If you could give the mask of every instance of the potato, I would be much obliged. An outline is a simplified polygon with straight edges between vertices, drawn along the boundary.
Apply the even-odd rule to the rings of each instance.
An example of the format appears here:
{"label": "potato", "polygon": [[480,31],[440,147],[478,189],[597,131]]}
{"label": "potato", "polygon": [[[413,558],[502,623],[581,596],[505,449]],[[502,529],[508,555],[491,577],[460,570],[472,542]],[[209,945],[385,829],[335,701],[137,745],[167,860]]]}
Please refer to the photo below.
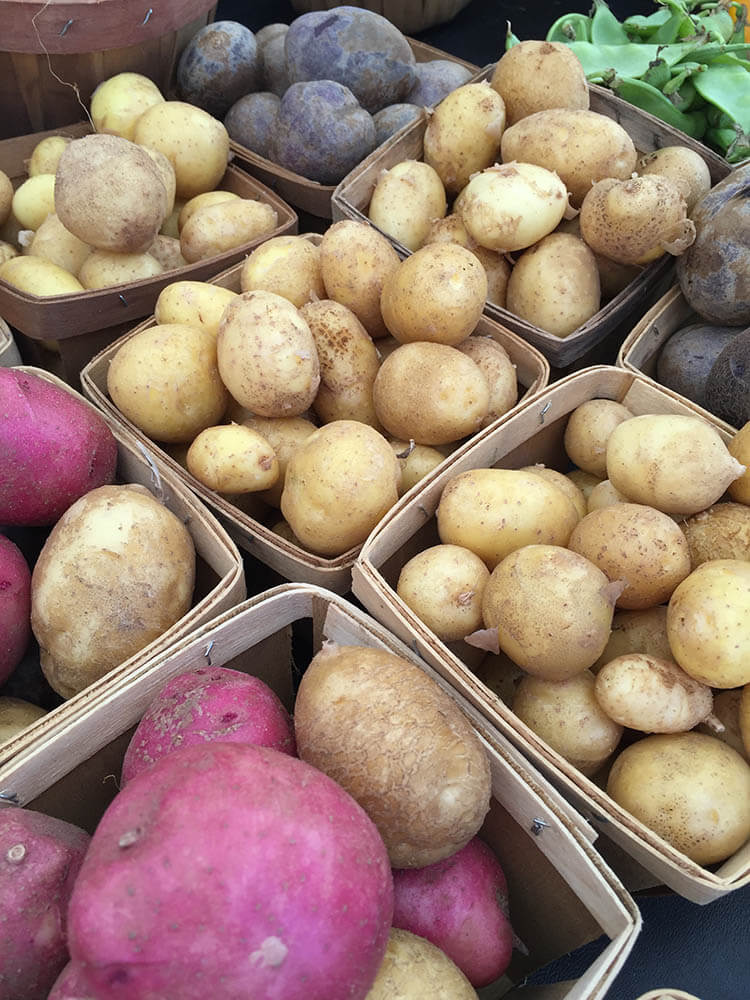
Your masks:
{"label": "potato", "polygon": [[179,229],[178,224],[179,216],[186,202],[180,199],[176,199],[174,207],[172,211],[165,219],[159,231],[160,234],[169,236],[173,238],[179,239]]}
{"label": "potato", "polygon": [[154,315],[156,322],[161,325],[174,324],[198,326],[216,338],[220,320],[227,305],[237,297],[237,293],[229,289],[207,282],[182,280],[170,283],[161,290],[155,304]]}
{"label": "potato", "polygon": [[578,329],[599,311],[601,299],[600,277],[594,254],[586,244],[575,236],[563,233],[550,233],[522,253],[515,263],[508,279],[506,291],[506,309],[535,326],[560,338],[565,338]]}
{"label": "potato", "polygon": [[646,733],[673,733],[686,732],[705,720],[712,713],[713,697],[711,689],[690,676],[670,659],[663,659],[643,653],[630,653],[615,658],[602,666],[596,677],[595,690],[596,699],[609,717],[623,726]]}
{"label": "potato", "polygon": [[220,323],[217,340],[218,369],[223,381],[234,399],[252,412],[264,417],[287,417],[302,414],[310,407],[317,393],[320,382],[320,367],[314,339],[309,326],[296,308],[287,299],[268,291],[254,291],[241,294],[227,306]]}
{"label": "potato", "polygon": [[424,113],[421,107],[413,103],[400,103],[386,106],[372,116],[375,127],[375,147],[380,146],[390,137],[402,128],[422,118]]}
{"label": "potato", "polygon": [[482,560],[470,550],[454,545],[436,545],[419,552],[404,564],[398,578],[396,592],[404,602],[439,639],[448,642],[462,639],[482,626],[482,596],[490,574]]}
{"label": "potato", "polygon": [[161,266],[163,271],[172,270],[178,268],[184,267],[188,264],[182,255],[180,242],[178,238],[167,236],[160,233],[155,238],[153,243],[148,250],[148,254],[155,259]]}
{"label": "potato", "polygon": [[373,386],[380,364],[373,341],[354,313],[345,306],[332,300],[323,298],[309,303],[300,309],[300,314],[310,327],[320,364],[320,384],[312,405],[315,413],[323,423],[339,419],[355,419],[380,429],[373,401]]}
{"label": "potato", "polygon": [[125,341],[112,359],[107,375],[107,390],[112,401],[128,420],[154,440],[175,443],[191,441],[202,430],[218,423],[225,411],[228,401],[228,393],[219,376],[214,337],[201,328],[177,324],[158,324],[140,331]]}
{"label": "potato", "polygon": [[722,502],[714,505],[680,522],[689,546],[692,568],[713,559],[739,559],[750,560],[750,507],[743,503]]}
{"label": "potato", "polygon": [[279,478],[279,463],[271,446],[258,432],[242,425],[233,424],[210,427],[200,432],[190,445],[186,458],[188,470],[202,483],[212,489],[224,494],[240,494],[260,491],[271,488]]}
{"label": "potato", "polygon": [[595,673],[603,665],[617,657],[630,653],[642,653],[662,659],[672,659],[666,629],[667,608],[664,604],[641,610],[616,610],[613,618],[610,636],[603,652],[591,669]]}
{"label": "potato", "polygon": [[85,243],[68,231],[60,221],[56,213],[50,213],[41,224],[35,233],[27,251],[32,255],[46,259],[74,275],[78,274],[83,263],[91,252],[91,248]]}
{"label": "potato", "polygon": [[14,191],[12,183],[6,173],[0,170],[0,225],[4,224],[11,214]]}
{"label": "potato", "polygon": [[587,513],[618,503],[628,503],[628,498],[615,489],[609,480],[605,479],[594,486],[590,492],[587,503]]}
{"label": "potato", "polygon": [[[30,611],[30,593],[31,573],[25,557],[18,546],[9,538],[0,533],[0,685],[4,684],[21,661],[26,651],[31,636],[29,619]],[[5,738],[0,730],[0,740]]]}
{"label": "potato", "polygon": [[615,400],[600,398],[595,398],[579,404],[571,413],[566,424],[563,442],[566,454],[577,467],[602,480],[607,476],[606,451],[608,438],[616,426],[634,416],[631,410]]}
{"label": "potato", "polygon": [[238,421],[263,437],[272,447],[277,459],[279,471],[278,478],[274,485],[258,494],[262,499],[273,506],[279,507],[285,481],[287,467],[291,456],[316,429],[315,425],[303,417],[267,418],[247,414]]}
{"label": "potato", "polygon": [[734,688],[750,682],[750,563],[742,560],[722,559],[704,563],[692,571],[675,590],[670,599],[667,614],[667,635],[674,659],[692,677],[715,688]]}
{"label": "potato", "polygon": [[325,230],[320,245],[320,268],[327,296],[352,310],[372,338],[387,336],[388,331],[382,319],[380,300],[384,280],[399,266],[399,257],[387,239],[367,223],[351,220],[340,220]]}
{"label": "potato", "polygon": [[473,469],[456,474],[444,487],[436,513],[438,532],[442,542],[464,546],[479,555],[491,570],[509,554],[524,545],[535,543],[565,546],[579,517],[572,500],[560,489],[536,475],[511,469]]}
{"label": "potato", "polygon": [[706,383],[714,363],[726,345],[739,334],[738,327],[721,327],[699,322],[684,326],[672,333],[658,354],[656,362],[656,380],[707,410]]}
{"label": "potato", "polygon": [[588,83],[581,63],[568,46],[561,43],[538,40],[524,40],[505,51],[497,62],[490,81],[491,85],[501,96],[505,102],[508,125],[514,125],[517,121],[542,110],[550,108],[589,109]]}
{"label": "potato", "polygon": [[481,264],[471,252],[456,244],[446,243],[422,247],[402,261],[396,270],[384,281],[381,297],[382,316],[390,333],[403,343],[423,341],[457,346],[465,340],[475,328],[483,312],[487,294],[487,279]]}
{"label": "potato", "polygon": [[750,395],[744,375],[750,356],[750,327],[740,332],[727,342],[718,354],[705,381],[705,405],[708,410],[727,423],[735,427],[740,428],[750,421]]}
{"label": "potato", "polygon": [[718,691],[714,695],[712,717],[697,726],[695,730],[715,737],[728,745],[747,760],[748,754],[743,741],[741,712],[743,688]]}
{"label": "potato", "polygon": [[437,219],[432,223],[423,244],[428,245],[434,243],[456,243],[473,252],[484,268],[488,283],[487,300],[501,307],[505,307],[507,286],[511,270],[511,266],[506,258],[501,254],[478,245],[469,235],[462,219],[454,206],[454,211],[443,218]]}
{"label": "potato", "polygon": [[240,97],[229,109],[224,117],[224,124],[231,139],[250,150],[267,159],[272,159],[274,152],[275,128],[282,96],[267,92],[253,92]]}
{"label": "potato", "polygon": [[686,540],[678,525],[667,514],[646,505],[630,503],[619,503],[594,510],[588,514],[574,527],[568,542],[570,548],[589,559],[603,571],[611,581],[622,581],[626,585],[617,599],[617,607],[625,609],[645,609],[667,601],[675,589],[690,573],[690,556]]}
{"label": "potato", "polygon": [[[328,774],[361,804],[381,832],[393,868],[417,868],[446,858],[464,846],[478,831],[489,808],[491,790],[489,762],[478,736],[453,699],[416,665],[384,650],[328,643],[312,660],[300,682],[293,713],[299,757]],[[361,711],[363,701],[370,706],[365,716]]]}
{"label": "potato", "polygon": [[185,200],[214,189],[224,175],[229,157],[229,136],[224,125],[201,108],[181,101],[168,100],[152,105],[141,114],[135,123],[134,142],[156,149],[165,155],[174,168],[176,181],[176,197]]}
{"label": "potato", "polygon": [[100,82],[91,96],[90,111],[96,131],[115,134],[130,140],[134,139],[135,126],[138,119],[148,108],[163,102],[164,98],[156,84],[148,77],[142,74],[133,72],[121,72]]}
{"label": "potato", "polygon": [[712,185],[709,168],[703,157],[695,150],[683,145],[673,145],[663,147],[639,157],[635,169],[639,175],[657,174],[666,177],[675,184],[685,201],[688,216],[698,202],[707,194]]}
{"label": "potato", "polygon": [[382,362],[373,385],[373,398],[376,414],[383,427],[393,436],[428,445],[449,444],[479,430],[489,411],[489,388],[486,377],[473,361],[454,347],[428,342],[415,342],[402,345]]}
{"label": "potato", "polygon": [[206,111],[220,119],[237,99],[258,88],[260,71],[256,38],[250,29],[237,21],[218,20],[209,23],[194,33],[182,51],[176,69],[176,83],[181,99]]}
{"label": "potato", "polygon": [[240,196],[234,192],[217,189],[201,193],[186,200],[183,204],[178,216],[178,235],[189,219],[195,212],[202,208],[228,201],[235,201],[240,200]]}
{"label": "potato", "polygon": [[439,948],[421,936],[392,927],[390,931],[387,949],[374,981],[364,1000],[392,1000],[397,997],[407,1000],[418,1000],[426,995],[436,1000],[476,1000],[477,994],[468,980],[451,959]]}
{"label": "potato", "polygon": [[164,271],[162,264],[149,252],[127,253],[113,251],[95,250],[88,255],[81,266],[77,276],[85,289],[99,289],[155,277]]}
{"label": "potato", "polygon": [[472,175],[488,167],[498,160],[501,139],[505,126],[505,105],[499,94],[486,81],[475,83],[467,83],[454,90],[442,100],[428,120],[424,135],[423,159],[439,174],[448,195],[455,195],[468,183]]}
{"label": "potato", "polygon": [[19,255],[18,249],[14,246],[4,241],[0,240],[0,265],[13,258]]}
{"label": "potato", "polygon": [[32,573],[31,600],[31,626],[40,647],[41,667],[52,688],[67,699],[129,658],[178,621],[191,607],[195,575],[195,550],[192,537],[180,520],[142,486],[98,486],[68,508],[49,534]]}
{"label": "potato", "polygon": [[750,422],[739,429],[730,440],[727,446],[730,454],[744,466],[746,471],[730,483],[727,489],[730,498],[738,503],[750,504]]}
{"label": "potato", "polygon": [[741,739],[746,757],[750,758],[750,689],[745,685],[741,690],[738,707],[738,717]]}
{"label": "potato", "polygon": [[580,207],[592,184],[605,178],[627,180],[636,169],[637,153],[632,140],[622,125],[608,116],[586,109],[551,108],[533,112],[507,128],[502,137],[501,154],[503,162],[517,161],[534,164],[555,172],[567,188],[572,206]]}
{"label": "potato", "polygon": [[563,491],[572,501],[580,518],[587,514],[587,506],[586,499],[581,489],[566,475],[541,463],[523,467],[521,471],[538,475]]}
{"label": "potato", "polygon": [[326,292],[321,273],[319,247],[303,237],[294,235],[274,237],[255,248],[245,260],[240,271],[241,291],[263,290],[273,292],[286,298],[298,308],[311,301],[326,298]]}
{"label": "potato", "polygon": [[677,187],[668,179],[656,174],[622,180],[614,178],[599,179],[586,193],[581,206],[580,225],[582,237],[593,251],[623,264],[644,265],[668,253],[680,256],[695,240],[695,224],[686,216],[686,205]]}
{"label": "potato", "polygon": [[532,676],[523,677],[517,687],[511,706],[515,715],[562,757],[587,776],[593,775],[615,751],[620,741],[624,729],[602,710],[594,694],[595,680],[588,670],[565,679],[553,680]]}
{"label": "potato", "polygon": [[[28,162],[27,169],[28,176],[32,177],[41,174],[55,174],[57,169],[60,157],[66,146],[71,141],[70,137],[59,135],[45,137],[35,145]],[[0,221],[4,221],[0,212]]]}
{"label": "potato", "polygon": [[509,411],[518,401],[518,386],[515,367],[507,352],[500,343],[487,336],[470,336],[458,346],[460,352],[471,358],[484,374],[490,390],[489,408],[482,425],[487,426]]}
{"label": "potato", "polygon": [[398,495],[403,495],[443,461],[445,457],[440,451],[429,446],[419,445],[412,441],[408,442],[391,438],[390,444],[399,461],[401,469],[401,483]]}
{"label": "potato", "polygon": [[400,481],[400,470],[397,459],[385,438],[370,426],[356,421],[338,420],[323,426],[309,436],[291,456],[287,465],[285,485],[281,498],[281,510],[297,538],[310,551],[327,556],[337,556],[362,543],[378,522],[397,500]]}
{"label": "potato", "polygon": [[438,58],[416,63],[413,68],[415,79],[414,83],[404,98],[411,105],[433,108],[446,96],[455,89],[467,83],[473,75],[471,70],[451,60]]}
{"label": "potato", "polygon": [[285,39],[290,25],[283,23],[270,23],[254,33],[258,49],[258,57],[260,77],[259,85],[262,90],[270,92],[281,97],[289,85],[290,81],[286,64],[285,47]]}
{"label": "potato", "polygon": [[459,212],[469,234],[481,246],[503,253],[525,249],[555,229],[568,208],[568,196],[564,184],[553,172],[537,165],[522,163],[508,163],[490,167],[473,177],[463,190]]}
{"label": "potato", "polygon": [[0,696],[0,746],[22,732],[27,727],[47,715],[47,710],[22,699],[6,696]]}
{"label": "potato", "polygon": [[38,174],[23,181],[15,191],[12,198],[12,213],[24,229],[37,230],[47,216],[55,211],[55,174]]}
{"label": "potato", "polygon": [[180,244],[182,255],[188,263],[210,258],[234,249],[273,231],[279,222],[276,210],[268,203],[245,198],[226,200],[196,209],[189,217],[180,231]]}
{"label": "potato", "polygon": [[566,474],[567,478],[582,492],[587,501],[592,491],[598,484],[602,482],[601,478],[579,468],[572,470]]}
{"label": "potato", "polygon": [[434,220],[446,215],[447,205],[445,189],[437,171],[428,164],[417,160],[404,160],[381,173],[373,190],[368,210],[368,219],[384,233],[414,252],[421,247]]}
{"label": "potato", "polygon": [[750,766],[732,749],[714,737],[694,732],[649,736],[623,750],[612,766],[607,784],[607,792],[622,808],[698,865],[709,865],[724,860],[741,847],[750,835]]}
{"label": "potato", "polygon": [[615,602],[622,588],[622,583],[610,583],[605,573],[587,558],[561,546],[542,544],[526,544],[510,553],[495,566],[483,592],[482,613],[485,629],[496,629],[499,647],[517,664],[530,674],[549,680],[563,680],[587,669],[599,658],[609,638]]}
{"label": "potato", "polygon": [[611,431],[606,446],[607,475],[615,488],[636,503],[647,504],[671,514],[689,515],[707,508],[717,501],[732,482],[746,470],[730,453],[718,432],[710,423],[697,416],[677,414],[644,414],[622,422]]}
{"label": "potato", "polygon": [[0,279],[24,292],[41,297],[53,296],[83,292],[84,288],[80,281],[68,271],[44,258],[33,255],[11,257],[0,265]]}

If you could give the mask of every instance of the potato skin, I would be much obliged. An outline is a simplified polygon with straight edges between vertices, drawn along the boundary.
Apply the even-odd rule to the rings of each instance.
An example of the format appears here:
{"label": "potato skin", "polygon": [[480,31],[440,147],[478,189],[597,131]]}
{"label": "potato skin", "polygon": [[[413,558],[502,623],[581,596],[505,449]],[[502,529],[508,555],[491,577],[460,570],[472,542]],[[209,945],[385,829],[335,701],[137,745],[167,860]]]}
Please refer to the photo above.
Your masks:
{"label": "potato skin", "polygon": [[218,255],[247,243],[263,235],[270,234],[276,227],[278,219],[275,209],[267,203],[252,199],[239,198],[226,200],[196,209],[185,222],[180,232],[180,246],[183,257],[189,264]]}
{"label": "potato skin", "polygon": [[689,545],[692,569],[713,559],[739,559],[750,560],[750,507],[743,503],[721,502],[695,514],[680,523]]}
{"label": "potato skin", "polygon": [[392,926],[385,956],[365,1000],[393,1000],[394,996],[406,1000],[417,1000],[428,995],[433,1000],[477,1000],[477,994],[466,977],[442,950],[423,937]]}
{"label": "potato skin", "polygon": [[441,179],[435,168],[422,161],[405,160],[382,172],[374,188],[368,209],[368,218],[380,230],[412,251],[419,249],[425,240],[433,220],[445,216],[447,208],[446,192]]}
{"label": "potato skin", "polygon": [[[477,735],[454,701],[417,666],[385,650],[328,644],[315,656],[302,677],[295,704],[294,721],[299,756],[337,781],[368,813],[385,841],[393,868],[421,867],[447,857],[462,847],[478,832],[488,809],[491,791],[489,761]],[[364,716],[359,709],[364,700],[371,707]]]}
{"label": "potato skin", "polygon": [[235,101],[257,88],[259,80],[258,49],[254,33],[247,27],[235,21],[223,20],[210,23],[196,32],[181,53],[176,71],[176,80],[180,95],[184,101],[202,108],[214,117],[221,118]]}
{"label": "potato skin", "polygon": [[589,109],[589,96],[588,82],[580,62],[571,50],[564,43],[536,40],[524,40],[505,51],[497,63],[490,81],[492,87],[502,96],[506,106],[507,124],[512,125],[524,117],[548,108]]}
{"label": "potato skin", "polygon": [[253,250],[243,263],[240,273],[240,291],[264,290],[273,292],[286,298],[299,308],[309,302],[327,297],[320,270],[320,249],[304,237],[294,235],[272,237]]}
{"label": "potato skin", "polygon": [[635,415],[626,406],[614,400],[603,398],[595,398],[584,402],[575,408],[569,416],[565,429],[563,443],[567,455],[576,466],[585,472],[602,479],[607,477],[606,447],[609,437],[616,426]]}
{"label": "potato skin", "polygon": [[218,492],[228,494],[239,494],[259,491],[271,488],[279,478],[279,464],[272,447],[259,433],[238,423],[207,428],[199,433],[189,447],[186,458],[187,468],[201,483]]}

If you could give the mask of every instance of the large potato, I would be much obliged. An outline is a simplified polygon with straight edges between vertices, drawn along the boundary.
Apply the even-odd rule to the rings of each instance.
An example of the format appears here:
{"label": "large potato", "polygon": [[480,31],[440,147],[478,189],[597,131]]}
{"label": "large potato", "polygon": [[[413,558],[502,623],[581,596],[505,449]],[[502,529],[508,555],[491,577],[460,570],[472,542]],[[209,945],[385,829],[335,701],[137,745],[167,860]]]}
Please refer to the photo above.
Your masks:
{"label": "large potato", "polygon": [[32,629],[39,643],[42,668],[50,685],[65,698],[73,695],[142,649],[185,615],[191,605],[195,575],[195,547],[191,536],[181,520],[141,485],[99,486],[74,503],[53,527],[32,572]]}
{"label": "large potato", "polygon": [[386,439],[375,429],[357,421],[339,420],[325,425],[309,436],[289,459],[281,502],[282,513],[303,546],[316,553],[327,556],[340,555],[363,542],[378,522],[398,499],[400,480],[400,468],[396,457]]}
{"label": "large potato", "polygon": [[45,258],[34,255],[12,256],[0,264],[0,279],[24,292],[43,297],[83,292],[84,288],[75,275]]}
{"label": "large potato", "polygon": [[445,189],[437,171],[429,164],[416,160],[405,160],[382,172],[375,185],[368,209],[368,218],[380,230],[412,251],[417,250],[423,243],[434,220],[446,214],[447,202]]}
{"label": "large potato", "polygon": [[186,261],[191,263],[219,255],[272,232],[276,228],[278,220],[276,210],[268,203],[253,199],[238,198],[223,201],[199,208],[190,215],[180,231],[180,249]]}
{"label": "large potato", "polygon": [[[313,658],[300,683],[294,709],[295,733],[299,757],[328,774],[361,804],[380,831],[394,868],[422,867],[452,855],[476,835],[488,810],[491,791],[489,762],[481,742],[454,700],[417,666],[385,650],[328,644]],[[362,703],[369,705],[366,714],[361,711]]]}
{"label": "large potato", "polygon": [[176,69],[176,83],[181,98],[219,118],[226,114],[232,104],[244,95],[258,89],[259,79],[258,47],[253,31],[242,23],[230,20],[217,20],[209,23],[194,33],[182,50]]}
{"label": "large potato", "polygon": [[98,84],[91,97],[90,106],[90,113],[97,132],[115,134],[133,141],[136,121],[152,105],[164,102],[164,98],[156,84],[148,77],[136,72],[123,72],[110,77]]}
{"label": "large potato", "polygon": [[519,120],[544,109],[552,108],[589,109],[588,81],[581,63],[569,47],[563,43],[538,40],[524,40],[506,50],[496,64],[490,82],[492,86],[504,100],[508,125],[513,125]]}
{"label": "large potato", "polygon": [[307,323],[296,308],[286,299],[271,292],[257,291],[242,293],[227,306],[220,323],[216,345],[219,371],[222,379],[234,399],[253,413],[267,417],[287,417],[302,414],[309,408],[317,393],[320,381],[320,367],[314,339]]}

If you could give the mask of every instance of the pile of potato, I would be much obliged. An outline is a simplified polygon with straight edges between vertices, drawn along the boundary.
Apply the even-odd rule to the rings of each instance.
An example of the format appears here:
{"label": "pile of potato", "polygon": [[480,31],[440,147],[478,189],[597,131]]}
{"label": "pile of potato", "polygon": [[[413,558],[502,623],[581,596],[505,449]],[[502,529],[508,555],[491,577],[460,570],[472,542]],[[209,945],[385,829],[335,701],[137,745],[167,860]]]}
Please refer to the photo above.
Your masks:
{"label": "pile of potato", "polygon": [[240,269],[240,293],[210,283],[176,282],[163,289],[155,306],[155,324],[127,337],[113,356],[107,375],[107,390],[116,407],[149,438],[160,443],[203,484],[265,521],[271,513],[274,529],[307,551],[335,557],[359,545],[400,496],[440,462],[456,444],[507,412],[519,399],[515,367],[503,346],[492,338],[473,334],[484,307],[487,285],[484,271],[471,253],[455,245],[429,247],[401,262],[387,239],[365,223],[345,220],[330,227],[318,243],[301,236],[274,237],[253,250]]}
{"label": "pile of potato", "polygon": [[440,543],[417,553],[403,565],[395,587],[399,596],[439,639],[454,646],[480,677],[545,743],[583,773],[604,786],[615,801],[698,864],[709,865],[731,856],[750,836],[750,437],[746,428],[726,445],[717,430],[701,417],[672,414],[633,415],[621,402],[594,398],[570,412],[563,444],[573,469],[567,473],[540,465],[523,468],[481,468],[460,472],[445,484],[435,516]]}
{"label": "pile of potato", "polygon": [[49,296],[110,287],[144,279],[211,258],[272,232],[278,223],[276,210],[269,204],[216,188],[224,176],[229,158],[229,136],[223,124],[203,110],[183,102],[165,100],[152,80],[134,73],[123,73],[102,82],[92,96],[91,111],[96,132],[76,139],[60,136],[47,136],[35,146],[28,164],[28,177],[14,192],[9,179],[0,172],[0,280],[31,294]]}
{"label": "pile of potato", "polygon": [[384,171],[376,183],[367,213],[377,227],[412,251],[437,241],[455,241],[476,253],[492,275],[488,300],[558,338],[567,338],[628,284],[644,266],[666,253],[682,254],[696,235],[689,213],[712,184],[707,165],[697,153],[685,146],[672,146],[641,156],[624,128],[609,116],[590,110],[588,85],[581,63],[566,45],[526,40],[510,48],[498,62],[490,80],[460,86],[443,99],[430,116],[424,134],[423,160],[405,160]]}

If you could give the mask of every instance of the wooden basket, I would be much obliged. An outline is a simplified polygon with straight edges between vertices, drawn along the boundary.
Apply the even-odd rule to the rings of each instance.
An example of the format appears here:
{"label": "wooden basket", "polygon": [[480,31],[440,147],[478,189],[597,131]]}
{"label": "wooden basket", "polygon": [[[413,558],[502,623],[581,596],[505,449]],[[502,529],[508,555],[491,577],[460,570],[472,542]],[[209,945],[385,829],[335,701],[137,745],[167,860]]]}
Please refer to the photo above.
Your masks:
{"label": "wooden basket", "polygon": [[[211,618],[244,600],[247,594],[243,560],[238,550],[226,532],[206,508],[168,469],[158,466],[149,450],[124,429],[110,425],[118,446],[117,482],[140,483],[185,523],[192,537],[196,551],[196,582],[192,607],[177,623],[123,663],[8,741],[0,744],[0,763],[10,759],[32,743],[42,738],[57,725],[86,710],[91,701],[177,639]],[[92,405],[51,373],[23,365],[20,369],[46,379],[87,405]]]}
{"label": "wooden basket", "polygon": [[[260,243],[272,236],[297,233],[298,216],[281,198],[259,181],[231,163],[218,187],[271,205],[277,213],[278,225],[274,231],[215,257],[166,272],[158,276],[98,290],[46,297],[40,297],[23,292],[0,280],[0,314],[21,335],[17,341],[26,360],[45,368],[51,368],[75,386],[81,367],[101,348],[132,327],[135,322],[150,314],[161,289],[175,280],[206,280],[243,258]],[[91,127],[86,123],[79,124],[0,142],[0,168],[6,172],[16,186],[26,178],[26,165],[35,145],[47,135],[63,135],[75,138],[91,133]],[[56,341],[60,352],[59,359],[45,347],[42,341]]]}
{"label": "wooden basket", "polygon": [[[238,160],[247,170],[275,191],[291,205],[314,216],[325,219],[332,218],[332,197],[337,185],[326,185],[308,179],[279,165],[232,140],[230,145]],[[436,59],[445,59],[463,66],[475,74],[480,73],[480,67],[414,39],[408,39],[417,62],[424,62]]]}
{"label": "wooden basket", "polygon": [[[638,371],[657,383],[656,368],[659,355],[673,333],[690,323],[698,321],[700,318],[687,303],[678,285],[675,285],[660,298],[636,324],[621,345],[617,358],[617,365],[631,371]],[[731,435],[738,430],[704,408],[697,407],[703,415],[715,422]]]}
{"label": "wooden basket", "polygon": [[[486,311],[491,316],[538,348],[555,367],[564,368],[581,359],[609,335],[624,337],[631,329],[634,319],[673,283],[673,257],[666,255],[645,268],[625,289],[608,302],[593,316],[563,340],[524,320],[507,310],[488,301]],[[332,197],[333,220],[347,218],[369,222],[368,211],[371,196],[381,172],[406,159],[422,159],[426,121],[422,120],[407,126],[376,150],[340,182]],[[696,150],[708,164],[713,185],[730,173],[730,167],[723,158],[684,134],[622,100],[605,88],[590,84],[590,109],[615,120],[625,128],[639,151],[648,152],[665,145],[680,144]],[[388,237],[402,258],[410,251],[398,241]],[[482,71],[477,79],[490,79],[495,67],[491,66]]]}
{"label": "wooden basket", "polygon": [[[538,462],[565,472],[571,465],[564,452],[563,435],[569,414],[586,399],[609,398],[623,403],[635,414],[656,413],[705,414],[688,401],[639,374],[610,366],[594,366],[555,382],[425,479],[418,497],[406,497],[399,501],[365,542],[353,570],[353,592],[367,610],[416,651],[482,713],[497,730],[516,744],[529,759],[557,784],[591,823],[637,864],[639,878],[642,869],[683,896],[698,903],[707,903],[750,882],[750,842],[713,871],[693,862],[619,806],[599,787],[556,753],[529,728],[467,667],[465,659],[441,642],[400,599],[395,590],[400,569],[414,554],[439,541],[434,515],[446,482],[464,470],[488,467],[518,468]],[[610,861],[629,886],[633,884],[617,861]],[[711,418],[707,417],[725,441],[731,436]]]}
{"label": "wooden basket", "polygon": [[21,359],[14,338],[6,322],[0,318],[0,366],[6,367],[10,367],[21,364]]}
{"label": "wooden basket", "polygon": [[[362,0],[351,5],[366,9],[385,17],[403,32],[408,33],[420,32],[432,27],[443,24],[451,20],[468,5],[469,0],[402,0],[398,3],[393,0]],[[292,7],[299,13],[333,9],[343,4],[346,0],[292,0]]]}
{"label": "wooden basket", "polygon": [[62,126],[79,119],[98,83],[122,71],[138,72],[151,78],[165,95],[170,87],[181,52],[195,33],[213,19],[216,4],[211,0],[176,0],[152,7],[123,0],[98,0],[95,4],[64,0],[41,4],[33,0],[0,0],[0,49],[0,88],[4,110],[0,120],[0,139]]}
{"label": "wooden basket", "polygon": [[[83,391],[110,420],[119,423],[156,453],[163,462],[213,510],[239,545],[288,580],[317,584],[338,593],[347,593],[351,584],[351,570],[358,548],[338,556],[329,558],[313,554],[282,538],[268,527],[257,517],[245,512],[201,483],[122,415],[109,398],[107,390],[107,375],[110,363],[120,346],[143,329],[156,324],[153,316],[104,349],[84,367],[81,376]],[[494,337],[505,348],[516,367],[521,399],[529,398],[541,390],[549,380],[549,368],[543,356],[517,336],[486,317],[482,317],[475,331]],[[212,282],[239,292],[241,263],[214,278]],[[310,233],[307,238],[319,243],[321,236]],[[278,519],[279,513],[273,508],[274,519]]]}
{"label": "wooden basket", "polygon": [[[302,644],[309,656],[318,650],[324,640],[384,648],[416,663],[445,688],[443,680],[380,626],[348,602],[320,588],[303,585],[284,585],[246,602],[181,640],[100,698],[84,712],[0,770],[0,788],[5,798],[92,829],[113,797],[125,748],[142,713],[167,680],[208,660],[212,666],[226,666],[260,676],[292,709],[295,678],[308,662],[299,655]],[[592,847],[587,826],[502,737],[489,731],[483,719],[446,687],[468,713],[491,759],[493,800],[480,834],[496,853],[508,877],[511,915],[516,933],[530,951],[526,958],[516,952],[507,977],[481,993],[484,997],[517,996],[510,986],[538,967],[603,934],[609,939],[602,953],[563,996],[571,1000],[601,998],[629,953],[640,927],[640,915],[631,898]]]}

